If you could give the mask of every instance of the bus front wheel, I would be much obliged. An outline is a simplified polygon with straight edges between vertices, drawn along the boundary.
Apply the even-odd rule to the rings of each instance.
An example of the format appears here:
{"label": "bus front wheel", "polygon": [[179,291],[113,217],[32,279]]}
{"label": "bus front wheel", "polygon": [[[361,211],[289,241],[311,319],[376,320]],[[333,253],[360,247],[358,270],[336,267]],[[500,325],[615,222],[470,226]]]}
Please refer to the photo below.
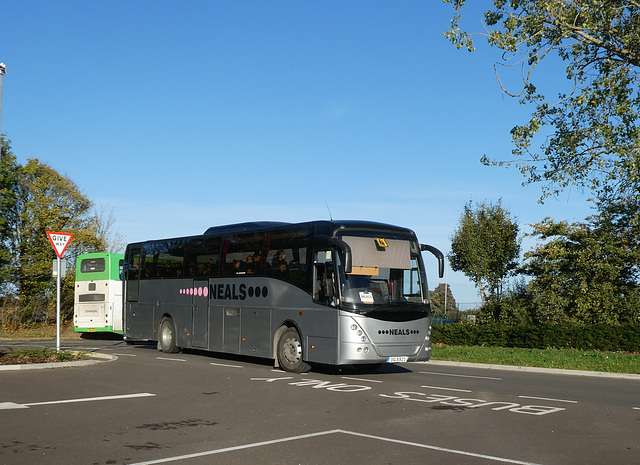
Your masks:
{"label": "bus front wheel", "polygon": [[303,361],[303,352],[301,339],[298,332],[295,328],[289,328],[284,331],[278,341],[277,354],[279,364],[286,372],[301,373],[309,371],[310,367],[307,363]]}
{"label": "bus front wheel", "polygon": [[176,340],[175,327],[172,319],[167,317],[166,317],[161,320],[160,324],[159,333],[159,349],[166,353],[177,353],[179,350],[176,344]]}

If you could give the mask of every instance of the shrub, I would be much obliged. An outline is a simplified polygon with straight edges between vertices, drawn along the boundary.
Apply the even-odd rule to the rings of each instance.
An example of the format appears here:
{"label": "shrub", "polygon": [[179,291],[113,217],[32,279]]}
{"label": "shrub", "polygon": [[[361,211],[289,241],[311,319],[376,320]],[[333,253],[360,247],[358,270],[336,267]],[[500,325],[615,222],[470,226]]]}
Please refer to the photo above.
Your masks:
{"label": "shrub", "polygon": [[432,327],[432,342],[460,346],[489,346],[542,349],[547,348],[564,348],[632,352],[640,352],[640,325],[634,324],[619,325],[615,326],[602,324],[587,325],[569,324],[529,325],[510,326],[497,323],[482,325],[475,325],[463,323]]}

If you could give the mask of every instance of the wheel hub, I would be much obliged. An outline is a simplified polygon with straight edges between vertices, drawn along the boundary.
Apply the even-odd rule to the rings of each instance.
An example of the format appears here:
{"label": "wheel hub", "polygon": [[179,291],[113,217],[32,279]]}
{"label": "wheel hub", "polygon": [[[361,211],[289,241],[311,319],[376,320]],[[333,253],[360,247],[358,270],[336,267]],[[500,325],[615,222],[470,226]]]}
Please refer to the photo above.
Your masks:
{"label": "wheel hub", "polygon": [[296,339],[290,338],[285,343],[284,351],[284,355],[287,360],[292,363],[299,361],[302,353],[302,348],[300,344]]}

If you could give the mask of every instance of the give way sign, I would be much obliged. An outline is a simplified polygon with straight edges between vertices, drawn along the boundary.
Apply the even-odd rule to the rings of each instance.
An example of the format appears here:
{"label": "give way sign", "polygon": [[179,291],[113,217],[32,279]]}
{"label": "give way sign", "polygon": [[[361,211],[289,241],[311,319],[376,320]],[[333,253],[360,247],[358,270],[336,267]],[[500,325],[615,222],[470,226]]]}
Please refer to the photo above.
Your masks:
{"label": "give way sign", "polygon": [[47,231],[47,235],[59,259],[63,257],[64,253],[72,238],[74,234],[67,233]]}

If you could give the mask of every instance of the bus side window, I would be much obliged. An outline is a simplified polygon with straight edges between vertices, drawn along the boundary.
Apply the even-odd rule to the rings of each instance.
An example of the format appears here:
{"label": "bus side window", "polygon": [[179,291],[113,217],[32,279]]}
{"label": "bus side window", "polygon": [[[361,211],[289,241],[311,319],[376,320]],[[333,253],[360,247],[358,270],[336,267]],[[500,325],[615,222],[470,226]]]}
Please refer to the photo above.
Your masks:
{"label": "bus side window", "polygon": [[139,277],[140,253],[140,249],[136,248],[131,251],[132,252],[130,256],[126,265],[126,280],[137,280]]}
{"label": "bus side window", "polygon": [[223,275],[227,276],[256,274],[260,274],[262,270],[261,252],[263,247],[264,233],[250,233],[230,236],[225,239],[222,249],[223,251],[221,260],[223,267]]}
{"label": "bus side window", "polygon": [[296,230],[278,231],[267,234],[263,273],[293,283],[311,293],[313,286],[313,268],[310,263],[313,257],[311,248],[312,230],[301,228]]}
{"label": "bus side window", "polygon": [[215,277],[219,275],[220,246],[221,242],[220,238],[212,237],[206,238],[193,238],[188,240],[185,249],[184,274],[188,277]]}

